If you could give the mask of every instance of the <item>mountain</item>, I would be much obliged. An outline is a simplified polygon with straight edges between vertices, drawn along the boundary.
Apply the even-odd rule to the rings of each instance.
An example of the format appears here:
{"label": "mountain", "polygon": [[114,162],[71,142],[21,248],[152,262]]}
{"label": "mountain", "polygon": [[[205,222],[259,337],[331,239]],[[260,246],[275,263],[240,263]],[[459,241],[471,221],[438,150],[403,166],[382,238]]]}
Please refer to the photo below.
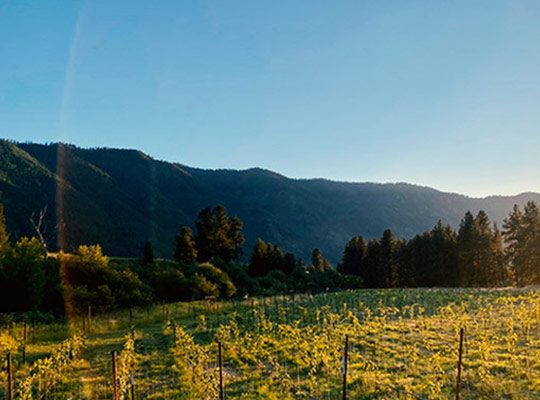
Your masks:
{"label": "mountain", "polygon": [[82,243],[100,243],[107,254],[118,256],[141,256],[145,241],[152,240],[157,257],[172,257],[174,237],[183,225],[192,225],[199,211],[207,205],[223,204],[229,211],[243,219],[247,254],[257,237],[280,245],[307,260],[313,248],[318,247],[333,261],[339,261],[344,244],[354,235],[361,234],[368,238],[379,237],[384,229],[391,228],[398,236],[409,238],[432,227],[439,219],[456,227],[466,211],[485,210],[494,221],[502,222],[514,204],[522,204],[529,200],[540,202],[540,193],[526,193],[515,196],[496,196],[484,198],[473,198],[404,183],[390,184],[336,182],[322,179],[291,179],[273,172],[257,168],[246,170],[205,170],[157,160],[139,151],[107,148],[83,149],[64,144],[41,144],[0,141],[0,186],[8,227],[13,238],[33,233],[30,217],[47,207],[43,225],[51,248],[59,241],[67,251]]}

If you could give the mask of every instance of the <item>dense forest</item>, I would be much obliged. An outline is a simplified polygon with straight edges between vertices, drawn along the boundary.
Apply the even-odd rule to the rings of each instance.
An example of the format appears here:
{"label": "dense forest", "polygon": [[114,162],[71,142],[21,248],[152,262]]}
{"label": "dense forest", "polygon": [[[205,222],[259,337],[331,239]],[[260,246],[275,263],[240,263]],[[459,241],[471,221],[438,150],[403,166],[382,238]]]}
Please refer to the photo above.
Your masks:
{"label": "dense forest", "polygon": [[103,254],[99,244],[80,245],[75,252],[49,252],[39,230],[35,237],[22,237],[12,244],[7,230],[2,205],[0,209],[0,312],[46,311],[55,314],[77,312],[91,306],[97,310],[147,305],[151,303],[210,298],[304,292],[312,293],[357,288],[438,287],[485,287],[540,284],[540,211],[537,203],[529,202],[523,207],[515,206],[500,230],[483,211],[465,214],[457,231],[439,221],[430,231],[422,233],[407,241],[399,238],[390,230],[385,230],[380,239],[366,241],[362,236],[355,236],[345,246],[341,262],[336,266],[326,259],[319,248],[313,249],[311,259],[306,261],[282,250],[279,246],[259,239],[250,251],[248,262],[242,262],[245,241],[242,222],[237,216],[231,216],[223,206],[205,207],[198,215],[193,232],[188,226],[180,227],[176,236],[171,238],[175,250],[170,259],[155,258],[151,241],[145,242],[140,258],[110,258]]}
{"label": "dense forest", "polygon": [[[483,198],[472,198],[458,194],[441,192],[431,188],[402,183],[388,184],[340,182],[317,179],[291,179],[274,172],[257,168],[246,170],[206,170],[154,159],[141,151],[109,148],[84,149],[66,144],[15,143],[0,140],[0,190],[5,207],[7,226],[13,240],[36,233],[29,216],[37,217],[46,208],[43,218],[43,235],[50,251],[75,252],[80,244],[100,243],[105,254],[126,257],[139,257],[146,241],[151,240],[156,258],[169,258],[174,250],[174,238],[180,225],[195,228],[194,223],[200,210],[209,205],[221,204],[244,222],[245,248],[252,248],[260,237],[308,261],[315,246],[320,248],[326,258],[336,264],[340,261],[344,245],[352,236],[361,235],[367,239],[378,238],[385,229],[391,229],[397,237],[409,239],[418,233],[430,230],[440,219],[456,229],[467,210],[476,214],[481,210],[486,211],[492,220],[500,225],[516,203],[522,207],[529,201],[540,203],[540,193],[526,193],[515,196],[494,196]],[[247,262],[250,254],[247,249],[241,261]]]}

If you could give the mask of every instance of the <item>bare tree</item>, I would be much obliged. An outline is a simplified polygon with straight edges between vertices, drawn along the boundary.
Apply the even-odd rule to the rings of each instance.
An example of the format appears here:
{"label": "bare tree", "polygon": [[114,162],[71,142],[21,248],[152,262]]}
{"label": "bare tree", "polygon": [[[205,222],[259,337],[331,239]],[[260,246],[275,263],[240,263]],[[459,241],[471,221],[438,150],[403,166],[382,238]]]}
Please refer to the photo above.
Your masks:
{"label": "bare tree", "polygon": [[47,248],[46,240],[45,235],[46,231],[46,227],[44,223],[45,217],[47,210],[47,204],[37,213],[32,213],[30,218],[30,222],[36,233],[38,238],[44,247]]}

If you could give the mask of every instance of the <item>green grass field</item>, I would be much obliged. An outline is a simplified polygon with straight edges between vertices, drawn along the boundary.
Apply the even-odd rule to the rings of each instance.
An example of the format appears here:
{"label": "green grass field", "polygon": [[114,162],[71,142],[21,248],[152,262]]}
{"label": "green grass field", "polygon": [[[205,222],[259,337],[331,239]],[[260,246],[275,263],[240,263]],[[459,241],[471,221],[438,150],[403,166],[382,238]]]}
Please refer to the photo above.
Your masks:
{"label": "green grass field", "polygon": [[[459,335],[460,326],[465,328],[462,382],[462,399],[540,399],[540,290],[504,290],[418,289],[414,290],[362,290],[311,296],[303,295],[213,303],[209,302],[179,303],[133,310],[131,324],[128,310],[93,316],[90,330],[82,333],[82,316],[74,317],[69,324],[38,324],[33,331],[28,324],[26,353],[28,362],[22,363],[23,324],[19,323],[4,327],[0,336],[0,352],[4,361],[11,349],[14,379],[14,398],[89,399],[113,399],[112,351],[117,351],[118,399],[131,399],[130,373],[132,372],[136,399],[218,399],[218,340],[223,344],[224,386],[226,399],[342,399],[342,361],[345,335],[349,336],[347,387],[349,399],[446,399],[455,398]],[[7,396],[7,373],[4,367],[0,375],[0,396]],[[66,342],[59,351],[60,342],[80,334],[85,346],[79,351],[78,342]]]}

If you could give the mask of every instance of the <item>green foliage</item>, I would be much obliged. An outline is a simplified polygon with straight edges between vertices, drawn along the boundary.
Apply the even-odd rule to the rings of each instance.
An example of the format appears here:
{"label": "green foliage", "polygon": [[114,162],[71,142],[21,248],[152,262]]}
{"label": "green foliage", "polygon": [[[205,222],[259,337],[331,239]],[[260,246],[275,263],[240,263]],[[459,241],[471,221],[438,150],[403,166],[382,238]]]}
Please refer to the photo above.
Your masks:
{"label": "green foliage", "polygon": [[457,241],[460,283],[464,286],[493,286],[498,285],[505,281],[505,277],[503,261],[503,250],[500,235],[496,227],[492,228],[487,214],[483,211],[479,211],[475,218],[469,211],[465,216],[460,225]]}
{"label": "green foliage", "polygon": [[368,243],[367,255],[364,262],[365,267],[364,272],[360,275],[366,286],[366,287],[383,288],[396,287],[400,285],[400,279],[399,275],[400,269],[400,253],[404,243],[396,238],[395,234],[390,230],[384,230],[382,237],[378,240],[373,240]]}
{"label": "green foliage", "polygon": [[233,283],[227,274],[221,270],[209,263],[205,263],[203,264],[199,264],[196,274],[200,275],[205,278],[210,282],[216,285],[218,289],[217,295],[220,297],[232,297],[236,293],[236,289]]}
{"label": "green foliage", "polygon": [[0,203],[0,258],[6,256],[9,251],[10,244],[9,241],[9,233],[8,235],[6,224],[4,212],[4,207],[2,203]]}
{"label": "green foliage", "polygon": [[47,282],[46,278],[51,278],[49,274],[54,272],[44,268],[46,263],[49,267],[51,263],[47,262],[47,255],[46,250],[40,242],[35,238],[30,238],[23,237],[11,248],[0,264],[0,310],[11,311],[19,311],[36,310],[42,306],[42,301],[45,294],[51,288],[44,286]]}
{"label": "green foliage", "polygon": [[225,272],[230,278],[235,286],[237,290],[237,295],[255,294],[259,293],[259,288],[256,280],[251,277],[248,273],[248,266],[237,262],[233,262],[227,263],[222,260],[214,259],[214,263],[216,267]]}
{"label": "green foliage", "polygon": [[295,267],[297,262],[292,254],[288,253],[285,254],[279,246],[271,243],[267,243],[260,239],[258,239],[253,249],[248,267],[249,274],[254,277],[260,277],[265,275],[274,270],[280,270],[286,273],[290,273]]}
{"label": "green foliage", "polygon": [[180,262],[186,264],[192,264],[196,262],[198,254],[194,238],[193,237],[192,230],[188,227],[182,227],[180,235],[176,235],[175,259]]}
{"label": "green foliage", "polygon": [[84,310],[89,306],[102,309],[113,308],[117,306],[129,307],[129,306],[146,304],[150,300],[148,289],[134,272],[128,270],[120,271],[110,267],[108,258],[103,255],[99,245],[89,246],[81,245],[75,255],[64,254],[60,255],[63,279],[67,298],[67,306],[80,311]]}
{"label": "green foliage", "polygon": [[35,362],[27,373],[25,378],[19,384],[17,392],[17,398],[27,400],[50,397],[51,392],[54,388],[62,379],[65,373],[73,361],[80,357],[82,351],[85,347],[85,338],[78,336],[74,336],[59,345],[49,357],[43,358]]}
{"label": "green foliage", "polygon": [[204,208],[199,214],[196,223],[197,231],[196,242],[198,253],[198,260],[202,262],[208,262],[212,257],[216,257],[228,262],[238,259],[242,254],[242,246],[245,240],[242,231],[243,224],[238,217],[229,217],[224,206],[218,205],[213,208],[209,207]]}
{"label": "green foliage", "polygon": [[494,221],[502,221],[514,203],[524,204],[528,200],[540,201],[540,195],[533,194],[517,197],[501,197],[474,199],[459,195],[439,192],[429,188],[403,184],[344,183],[321,180],[295,180],[261,169],[242,171],[224,170],[210,171],[155,160],[139,151],[111,149],[83,149],[63,144],[12,143],[0,140],[0,183],[9,231],[17,237],[34,234],[28,217],[49,204],[45,224],[48,228],[47,237],[49,244],[57,243],[58,233],[54,228],[60,223],[65,249],[75,248],[82,243],[101,243],[106,253],[118,256],[141,257],[140,247],[147,239],[151,228],[154,254],[174,254],[174,238],[179,226],[191,224],[203,206],[222,203],[242,217],[245,227],[246,243],[251,247],[258,237],[273,243],[280,243],[283,249],[307,260],[314,247],[320,247],[326,257],[334,263],[341,258],[343,247],[350,238],[360,233],[366,238],[377,238],[390,224],[397,236],[407,238],[431,228],[438,218],[456,228],[466,210],[486,209]]}
{"label": "green foliage", "polygon": [[181,327],[176,327],[174,331],[175,340],[175,344],[172,350],[175,357],[175,367],[181,392],[180,399],[191,400],[208,400],[217,398],[217,375],[215,370],[208,369],[211,361],[211,353],[207,347],[195,343],[194,338]]}
{"label": "green foliage", "polygon": [[135,351],[135,344],[134,333],[127,334],[121,353],[117,356],[117,372],[118,392],[119,400],[129,400],[130,398],[129,390],[130,386],[130,376],[135,373],[137,366],[137,357]]}
{"label": "green foliage", "polygon": [[458,257],[457,248],[457,236],[454,230],[448,225],[444,225],[439,221],[435,227],[430,231],[416,236],[405,245],[402,251],[400,258],[401,267],[400,272],[400,280],[404,286],[414,286],[425,287],[444,286],[455,287],[459,285]]}
{"label": "green foliage", "polygon": [[165,302],[184,301],[192,300],[194,297],[194,293],[193,282],[187,279],[184,273],[176,267],[164,267],[162,264],[158,264],[150,277],[150,284],[154,292],[154,297],[158,300]]}
{"label": "green foliage", "polygon": [[333,268],[331,264],[328,260],[324,258],[320,249],[319,248],[315,248],[312,253],[311,260],[311,267],[312,271],[325,272],[333,270]]}
{"label": "green foliage", "polygon": [[524,206],[523,211],[516,205],[511,213],[504,223],[504,230],[503,234],[506,245],[506,256],[514,272],[518,285],[522,286],[533,284],[540,284],[540,211],[538,205],[533,202],[529,202]]}
{"label": "green foliage", "polygon": [[[207,363],[215,358],[216,341],[222,342],[225,365],[225,388],[228,398],[287,399],[308,398],[312,399],[339,398],[342,386],[341,367],[344,336],[349,335],[348,370],[348,393],[354,399],[381,398],[396,399],[425,398],[441,400],[455,397],[455,374],[460,327],[465,327],[464,369],[462,391],[463,398],[533,398],[540,387],[540,371],[534,367],[540,354],[540,321],[537,317],[540,307],[539,291],[525,291],[442,289],[416,290],[387,289],[353,291],[291,298],[275,298],[252,302],[250,307],[239,307],[237,313],[231,313],[228,322],[222,320],[221,314],[206,313],[203,324],[192,323],[178,330],[173,351],[182,389],[182,396],[203,396],[203,386],[214,390],[217,365]],[[209,332],[212,319],[220,324],[209,338],[201,339],[200,331]]]}
{"label": "green foliage", "polygon": [[355,236],[349,241],[345,247],[343,254],[341,263],[338,266],[338,271],[344,274],[356,275],[361,276],[362,272],[365,267],[364,263],[367,255],[367,246],[362,236]]}

